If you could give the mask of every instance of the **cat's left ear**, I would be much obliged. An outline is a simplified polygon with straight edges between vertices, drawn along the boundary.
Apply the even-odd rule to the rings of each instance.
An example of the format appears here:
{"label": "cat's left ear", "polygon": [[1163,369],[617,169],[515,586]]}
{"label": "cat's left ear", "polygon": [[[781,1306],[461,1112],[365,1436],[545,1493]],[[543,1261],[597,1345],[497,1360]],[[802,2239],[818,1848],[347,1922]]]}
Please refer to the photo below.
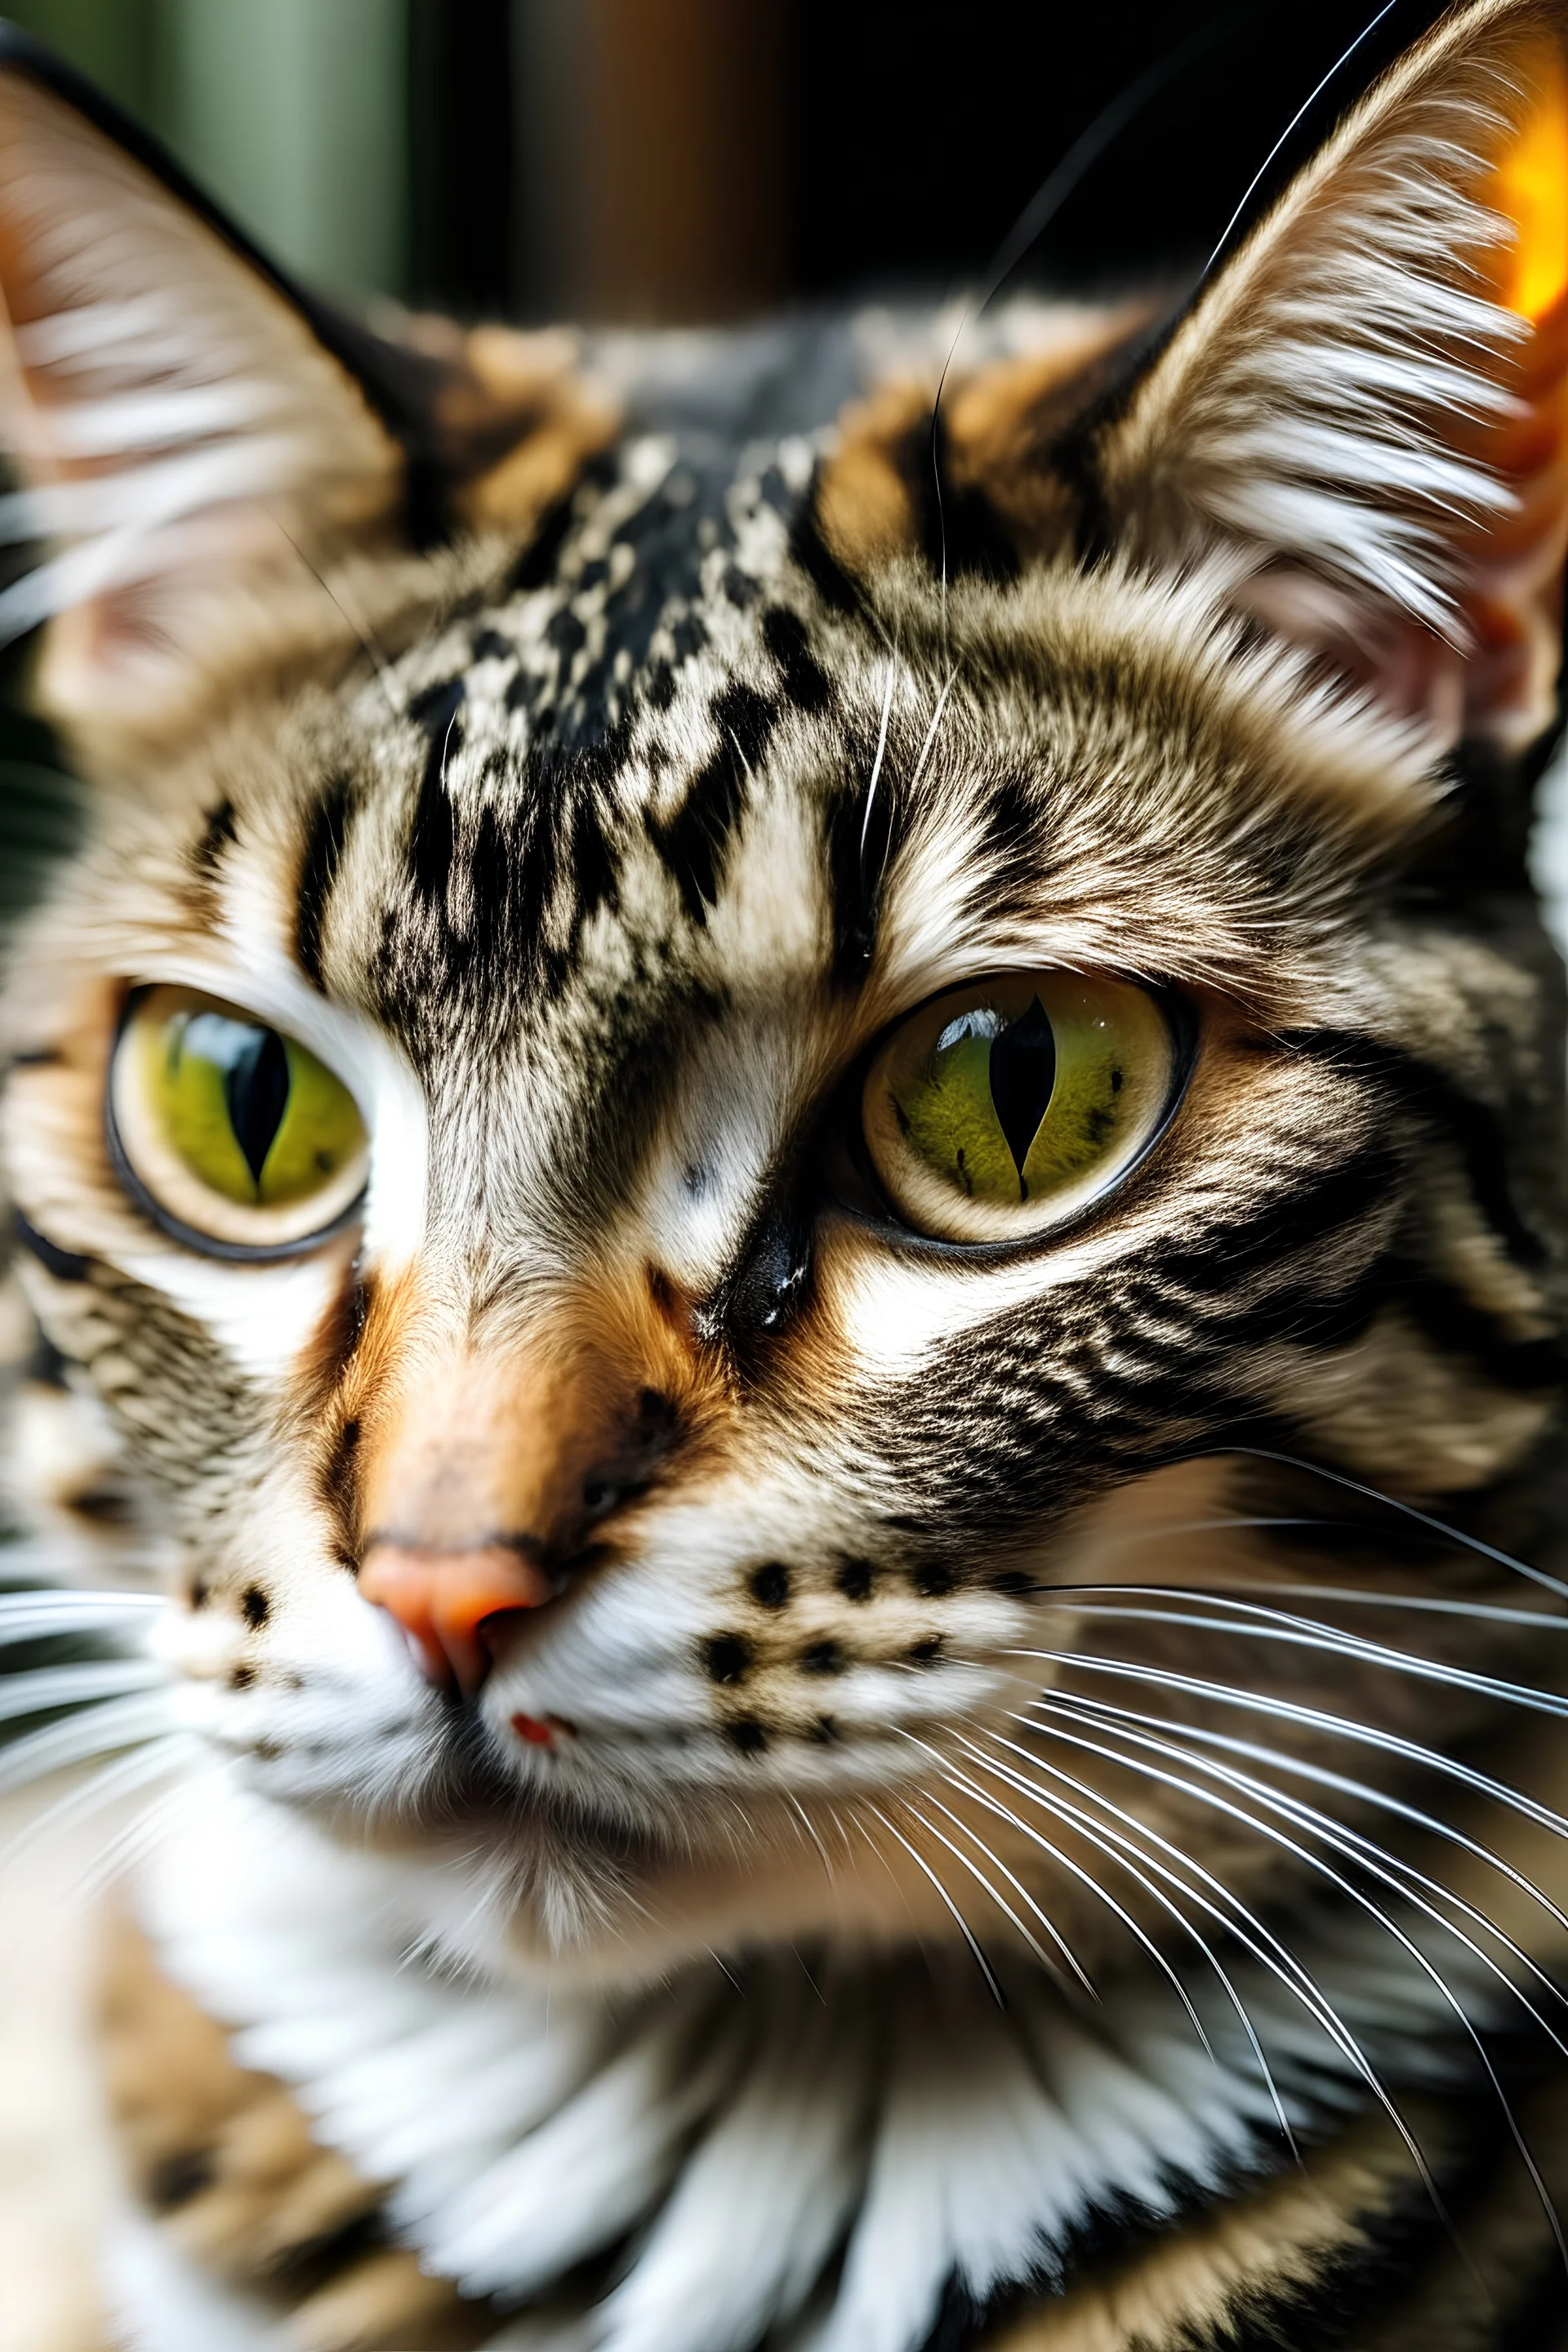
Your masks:
{"label": "cat's left ear", "polygon": [[342,661],[361,622],[386,625],[440,585],[422,551],[450,527],[489,526],[522,538],[613,423],[581,390],[564,340],[426,326],[421,345],[392,344],[289,280],[132,122],[27,37],[0,25],[0,440],[24,487],[0,500],[0,539],[43,548],[41,558],[0,590],[0,643],[45,623],[38,689],[44,709],[71,730],[91,772],[153,765],[238,689]]}
{"label": "cat's left ear", "polygon": [[1092,429],[1087,465],[1110,538],[1159,563],[1228,548],[1242,575],[1239,601],[1264,625],[1318,652],[1394,706],[1426,719],[1443,743],[1480,737],[1518,751],[1552,722],[1562,658],[1563,570],[1568,541],[1568,6],[1563,0],[1478,0],[1453,11],[1375,87],[1233,258],[1215,271],[1123,400]]}

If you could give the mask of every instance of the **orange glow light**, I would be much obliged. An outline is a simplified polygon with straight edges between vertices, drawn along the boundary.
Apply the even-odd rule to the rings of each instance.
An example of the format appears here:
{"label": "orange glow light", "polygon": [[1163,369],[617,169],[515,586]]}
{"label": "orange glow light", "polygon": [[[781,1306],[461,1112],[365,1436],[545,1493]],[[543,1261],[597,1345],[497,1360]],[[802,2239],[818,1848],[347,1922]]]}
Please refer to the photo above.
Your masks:
{"label": "orange glow light", "polygon": [[1484,192],[1484,201],[1515,225],[1518,238],[1510,251],[1500,257],[1500,300],[1516,314],[1539,323],[1568,289],[1568,78],[1557,46],[1542,44],[1529,57],[1526,80],[1533,94],[1518,132],[1498,162]]}

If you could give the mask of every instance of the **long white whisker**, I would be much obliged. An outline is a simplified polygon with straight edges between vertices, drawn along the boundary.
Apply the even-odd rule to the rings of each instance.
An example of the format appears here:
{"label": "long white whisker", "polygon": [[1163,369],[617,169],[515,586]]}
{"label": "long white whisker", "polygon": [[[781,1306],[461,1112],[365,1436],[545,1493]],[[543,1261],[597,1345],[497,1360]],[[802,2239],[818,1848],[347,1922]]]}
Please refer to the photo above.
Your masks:
{"label": "long white whisker", "polygon": [[[1452,2225],[1444,2201],[1417,2142],[1350,2027],[1301,1962],[1229,1888],[1192,1857],[1096,1790],[1016,1742],[988,1732],[987,1740],[1075,1790],[1185,1868],[1215,1892],[1223,1908],[1111,1827],[1094,1823],[1078,1808],[1047,1792],[1027,1776],[973,1753],[978,1762],[1030,1800],[1062,1818],[1079,1821],[1085,1834],[1100,1843],[1108,1839],[1138,1853],[1143,1865],[1173,1884],[1226,1930],[1312,2019],[1363,2081],[1400,2137],[1443,2226],[1451,2232]],[[1256,2050],[1257,2041],[1247,2018],[1248,2037]]]}
{"label": "long white whisker", "polygon": [[173,1694],[162,1691],[110,1701],[22,1738],[0,1751],[0,1791],[16,1789],[76,1763],[179,1729],[173,1713]]}
{"label": "long white whisker", "polygon": [[73,1787],[35,1816],[0,1847],[0,1878],[35,1844],[55,1835],[68,1824],[90,1816],[130,1790],[157,1779],[193,1750],[188,1734],[174,1733],[132,1750],[96,1772],[85,1785]]}
{"label": "long white whisker", "polygon": [[939,1876],[914,1847],[875,1805],[862,1799],[868,1809],[910,1857],[931,1884],[962,1933],[999,2008],[1005,2006],[998,1983],[973,1933]]}
{"label": "long white whisker", "polygon": [[806,1834],[816,1850],[822,1861],[828,1885],[832,1886],[835,1883],[835,1872],[833,1864],[823,1841],[802,1804],[793,1792],[785,1790],[785,1796]]}
{"label": "long white whisker", "polygon": [[1089,1980],[1052,1925],[1014,1874],[969,1824],[929,1791],[925,1801],[972,1841],[989,1864],[1008,1882],[1065,1953],[1075,1975],[1070,1979],[986,1877],[944,1834],[924,1817],[909,1799],[904,1800],[905,1808],[930,1832],[979,1883],[1010,1921],[1046,1971],[1066,1990],[1075,1981],[1094,1999],[1099,1999]]}
{"label": "long white whisker", "polygon": [[934,745],[941,721],[950,693],[957,676],[957,668],[952,668],[941,688],[931,720],[907,788],[911,794],[918,785]]}
{"label": "long white whisker", "polygon": [[[1458,1598],[1389,1592],[1378,1590],[1298,1584],[1293,1582],[1284,1590],[1289,1598],[1389,1610],[1568,1634],[1568,1614],[1546,1612]],[[1216,1580],[1205,1594],[1282,1592],[1280,1586],[1259,1580]],[[1131,1591],[1149,1589],[1130,1585],[1104,1590]]]}
{"label": "long white whisker", "polygon": [[[1040,1605],[1098,1620],[1162,1622],[1312,1649],[1562,1718],[1568,1718],[1568,1697],[1425,1658],[1259,1604],[1212,1602],[1211,1606],[1233,1605],[1247,1610],[1248,1622],[1188,1614],[1177,1610],[1077,1602],[1071,1599]],[[1172,1590],[1173,1598],[1205,1601],[1202,1593]]]}
{"label": "long white whisker", "polygon": [[[1424,1897],[1434,1894],[1498,1939],[1559,2002],[1568,1998],[1535,1963],[1481,1911],[1410,1864],[1383,1849],[1349,1826],[1248,1773],[1193,1753],[1175,1742],[1121,1727],[1114,1736],[1136,1749],[1167,1757],[1247,1792],[1267,1810],[1279,1813],[1366,1870],[1465,1947],[1523,2008],[1558,2050],[1568,2057],[1568,2046],[1494,1958]],[[1068,1738],[1133,1770],[1144,1770],[1142,1761],[1059,1730],[1054,1725],[1043,1727],[1050,1737]],[[1082,1725],[1085,1717],[1068,1700],[1037,1702],[1039,1712]],[[1267,1824],[1252,1823],[1266,1834],[1273,1834]],[[1168,1784],[1186,1789],[1186,1782],[1175,1779]],[[1105,1728],[1095,1717],[1089,1717],[1096,1729]],[[1250,1821],[1252,1817],[1238,1811],[1237,1818]]]}
{"label": "long white whisker", "polygon": [[[1556,2209],[1521,2130],[1477,2026],[1442,1973],[1383,1906],[1322,1859],[1273,1825],[1202,1784],[1112,1751],[1053,1726],[1041,1727],[1046,1735],[1089,1749],[1236,1819],[1306,1865],[1366,1914],[1401,1946],[1430,1981],[1470,2042],[1497,2097],[1505,2124],[1541,2200],[1563,2266],[1568,2272],[1568,2246]],[[1496,1973],[1560,2051],[1565,2046],[1540,2017],[1531,2002],[1468,1937],[1405,1888],[1400,1888],[1402,1895],[1461,1942]]]}
{"label": "long white whisker", "polygon": [[1266,1460],[1303,1472],[1372,1501],[1455,1544],[1555,1593],[1560,1598],[1568,1599],[1567,1583],[1366,1483],[1317,1463],[1270,1449],[1238,1445],[1220,1449],[1227,1456]]}
{"label": "long white whisker", "polygon": [[1460,1760],[1388,1730],[1290,1700],[1185,1674],[1087,1654],[1042,1650],[1016,1654],[1167,1690],[1179,1690],[1222,1705],[1292,1722],[1404,1759],[1456,1781],[1564,1837],[1568,1837],[1568,1818]]}
{"label": "long white whisker", "polygon": [[[1531,1898],[1568,1932],[1568,1916],[1541,1887],[1493,1849],[1436,1816],[1378,1787],[1286,1751],[1222,1733],[1205,1726],[1184,1723],[1179,1727],[1182,1738],[1250,1759],[1355,1799],[1411,1823],[1483,1861]],[[1125,1708],[1088,1694],[1066,1691],[1057,1694],[1064,1703],[1099,1717],[1166,1734],[1173,1729],[1170,1718]]]}
{"label": "long white whisker", "polygon": [[32,1589],[0,1594],[0,1646],[57,1635],[81,1635],[97,1632],[127,1636],[140,1619],[146,1625],[156,1613],[167,1610],[169,1603],[161,1595],[126,1592],[106,1592]]}
{"label": "long white whisker", "polygon": [[167,1670],[156,1661],[132,1658],[36,1669],[0,1678],[0,1724],[58,1707],[77,1707],[169,1683]]}
{"label": "long white whisker", "polygon": [[863,883],[870,818],[885,755],[889,728],[891,706],[898,673],[898,652],[896,643],[889,657],[887,683],[881,709],[879,730],[872,768],[868,784],[859,847],[861,878]]}
{"label": "long white whisker", "polygon": [[[1237,2017],[1256,2059],[1287,2144],[1296,2153],[1295,2135],[1253,2022],[1230,1977],[1201,1933],[1130,1855],[1134,1852],[1124,1839],[1113,1843],[1074,1807],[1029,1790],[1031,1799],[1062,1820],[1127,1875],[1177,1923],[1212,1969]],[[1133,1916],[1093,1877],[1049,1840],[951,1763],[942,1765],[944,1777],[953,1787],[991,1811],[1082,1882],[1131,1932],[1174,1991],[1205,2054],[1217,2065],[1218,2060],[1198,2011],[1178,1973]],[[972,1748],[968,1749],[981,1767],[1013,1785],[1013,1778]]]}
{"label": "long white whisker", "polygon": [[[79,1899],[90,1900],[132,1868],[138,1858],[164,1832],[164,1817],[171,1802],[184,1792],[177,1790],[147,1808],[132,1821],[124,1824],[79,1878],[76,1890]],[[95,1811],[136,1789],[154,1784],[176,1772],[200,1752],[198,1743],[187,1733],[176,1733],[132,1752],[94,1778],[93,1788],[101,1780],[113,1782],[99,1800]]]}

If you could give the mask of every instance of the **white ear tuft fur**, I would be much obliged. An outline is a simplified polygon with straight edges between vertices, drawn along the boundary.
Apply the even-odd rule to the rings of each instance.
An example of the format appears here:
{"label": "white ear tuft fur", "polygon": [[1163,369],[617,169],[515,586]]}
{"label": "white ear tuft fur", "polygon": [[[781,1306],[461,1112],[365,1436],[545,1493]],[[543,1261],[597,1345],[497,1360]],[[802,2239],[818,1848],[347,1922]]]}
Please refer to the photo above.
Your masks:
{"label": "white ear tuft fur", "polygon": [[1266,625],[1321,650],[1395,707],[1433,722],[1443,738],[1486,734],[1517,749],[1550,721],[1560,657],[1560,577],[1568,531],[1568,475],[1560,454],[1568,421],[1568,9],[1549,0],[1483,0],[1453,15],[1379,84],[1191,309],[1099,441],[1100,476],[1116,529],[1155,562],[1227,541],[1249,562],[1245,604]]}
{"label": "white ear tuft fur", "polygon": [[0,502],[0,537],[48,542],[54,551],[0,592],[0,639],[52,620],[41,681],[46,708],[70,724],[165,735],[242,665],[297,652],[302,634],[332,635],[331,608],[309,570],[390,525],[401,503],[404,456],[358,386],[275,285],[84,113],[9,57],[0,60],[0,292],[11,330],[0,368],[0,430],[26,486]]}

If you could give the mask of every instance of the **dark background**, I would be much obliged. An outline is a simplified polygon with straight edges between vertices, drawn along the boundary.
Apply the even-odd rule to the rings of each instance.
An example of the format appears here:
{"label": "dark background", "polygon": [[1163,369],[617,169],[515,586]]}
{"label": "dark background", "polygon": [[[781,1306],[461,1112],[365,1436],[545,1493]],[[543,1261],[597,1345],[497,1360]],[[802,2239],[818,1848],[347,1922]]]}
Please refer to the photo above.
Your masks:
{"label": "dark background", "polygon": [[[1035,271],[1060,281],[1120,276],[1205,253],[1271,146],[1318,79],[1375,14],[1380,0],[0,0],[153,126],[280,257],[342,291],[524,318],[697,319],[877,289],[944,291],[980,270],[1033,192],[1101,107],[1205,26],[1207,47],[1155,94],[1067,205],[1042,243]],[[1313,132],[1437,12],[1426,0],[1397,0],[1313,118]]]}
{"label": "dark background", "polygon": [[[1210,43],[1156,94],[1091,172],[1040,243],[1031,274],[1058,283],[1113,278],[1206,255],[1276,141],[1315,85],[1375,14],[1377,0],[1220,8],[1205,0],[575,0],[595,60],[588,71],[530,74],[530,14],[510,0],[413,0],[412,286],[416,298],[464,309],[677,318],[892,289],[944,292],[981,271],[1035,190],[1096,114],[1154,64],[1206,30]],[[1280,160],[1299,161],[1348,99],[1440,12],[1424,0],[1396,0]],[[682,251],[647,235],[650,186],[671,177],[694,181]],[[527,136],[537,110],[555,115],[555,179],[531,167]],[[574,172],[582,177],[576,243],[552,218]],[[746,251],[719,253],[740,207]],[[693,58],[722,50],[705,89]],[[508,106],[520,79],[543,104]],[[595,235],[582,238],[582,217],[598,213]]]}

